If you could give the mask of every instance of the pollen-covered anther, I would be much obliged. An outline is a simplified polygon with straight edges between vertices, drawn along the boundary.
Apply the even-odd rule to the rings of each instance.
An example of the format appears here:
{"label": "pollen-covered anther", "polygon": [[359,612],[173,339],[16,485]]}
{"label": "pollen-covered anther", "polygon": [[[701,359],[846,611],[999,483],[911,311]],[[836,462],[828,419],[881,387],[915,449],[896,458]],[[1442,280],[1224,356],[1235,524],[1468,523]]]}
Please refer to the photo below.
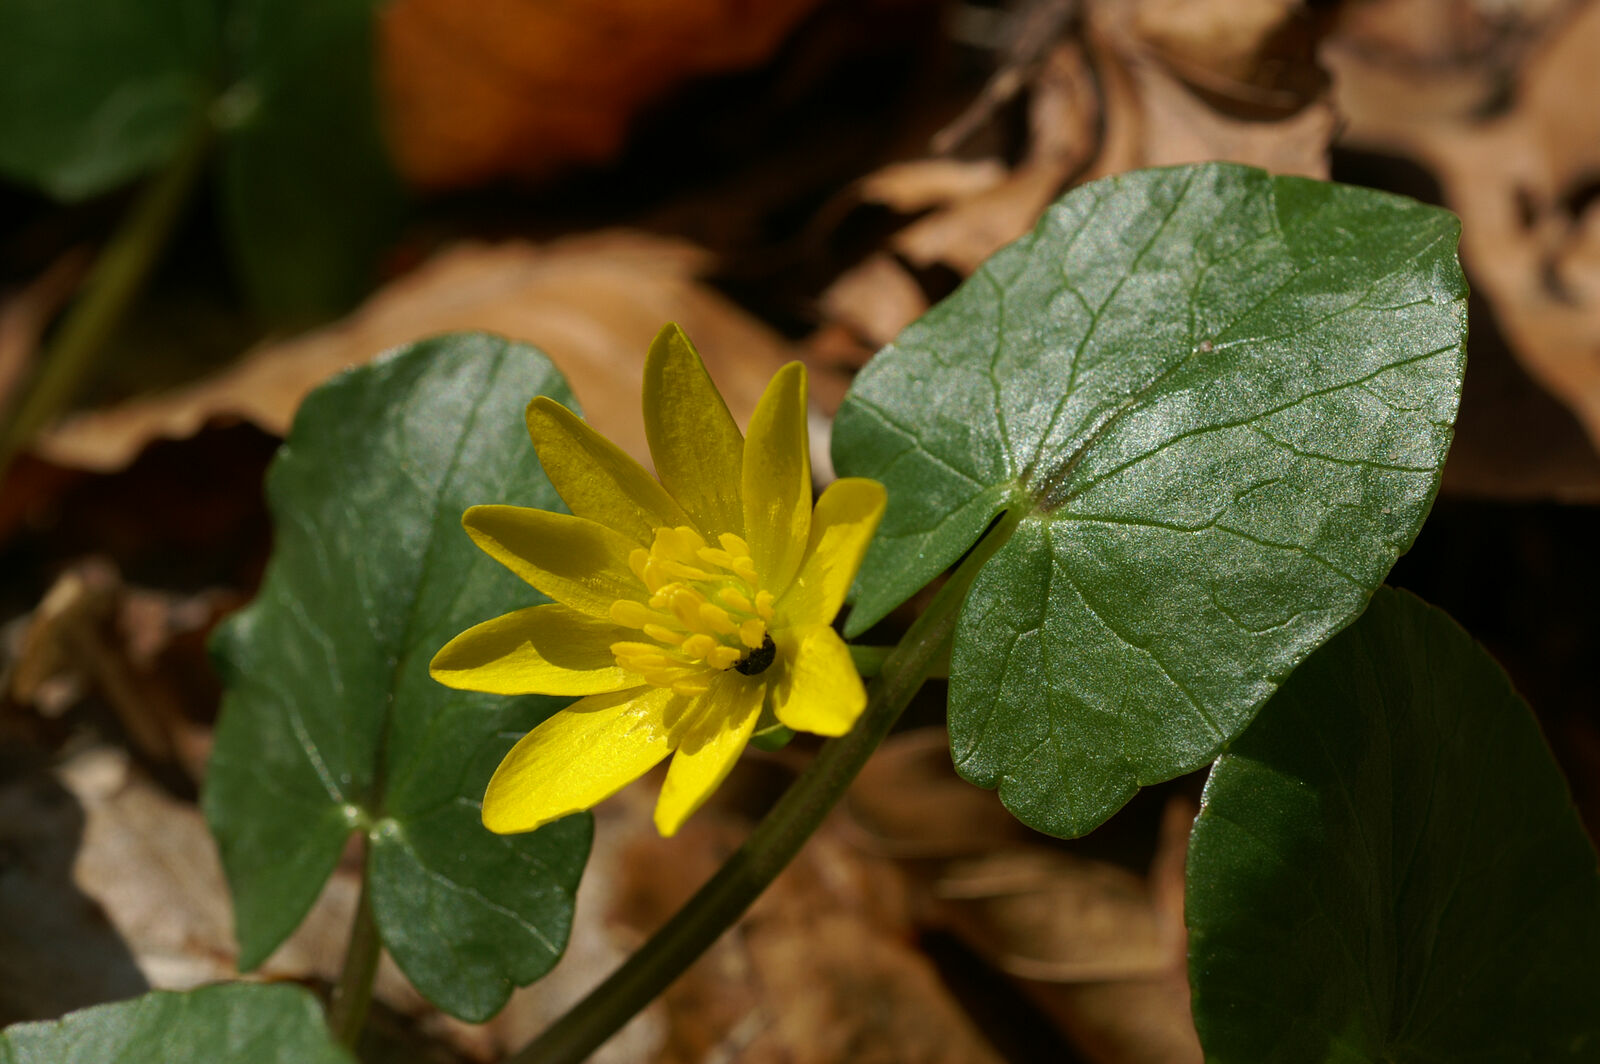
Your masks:
{"label": "pollen-covered anther", "polygon": [[713,548],[697,530],[682,526],[656,529],[651,547],[632,550],[628,565],[642,585],[640,599],[617,600],[609,610],[612,621],[622,627],[636,629],[650,642],[624,640],[610,647],[618,666],[642,677],[647,683],[683,694],[703,693],[713,674],[735,668],[744,673],[751,656],[770,644],[767,624],[773,619],[775,597],[762,588],[748,545],[738,535],[724,533]]}

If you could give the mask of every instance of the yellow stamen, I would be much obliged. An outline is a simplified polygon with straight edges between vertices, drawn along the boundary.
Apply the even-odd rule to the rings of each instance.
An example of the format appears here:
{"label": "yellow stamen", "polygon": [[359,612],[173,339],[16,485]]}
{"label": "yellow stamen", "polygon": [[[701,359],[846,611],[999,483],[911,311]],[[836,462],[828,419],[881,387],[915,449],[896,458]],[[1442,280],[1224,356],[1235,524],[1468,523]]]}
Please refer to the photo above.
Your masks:
{"label": "yellow stamen", "polygon": [[686,637],[684,632],[675,630],[664,625],[651,623],[640,626],[644,634],[661,643],[669,645],[681,645]]}
{"label": "yellow stamen", "polygon": [[699,617],[704,625],[720,635],[730,635],[736,633],[738,628],[731,620],[727,611],[707,601],[699,606]]}
{"label": "yellow stamen", "polygon": [[713,668],[719,670],[726,670],[736,664],[745,654],[737,648],[726,646],[716,646],[706,656],[706,662]]}
{"label": "yellow stamen", "polygon": [[621,627],[634,629],[650,642],[622,640],[610,646],[618,665],[641,676],[647,683],[686,695],[703,694],[716,673],[729,670],[766,644],[775,600],[771,592],[760,589],[758,575],[746,541],[734,534],[720,534],[717,547],[711,547],[696,529],[683,526],[656,529],[651,547],[633,550],[627,562],[641,584],[640,601],[622,598],[610,606],[610,619]]}
{"label": "yellow stamen", "polygon": [[641,603],[631,600],[618,600],[613,602],[609,610],[610,617],[613,622],[624,627],[641,628],[656,620],[656,615]]}

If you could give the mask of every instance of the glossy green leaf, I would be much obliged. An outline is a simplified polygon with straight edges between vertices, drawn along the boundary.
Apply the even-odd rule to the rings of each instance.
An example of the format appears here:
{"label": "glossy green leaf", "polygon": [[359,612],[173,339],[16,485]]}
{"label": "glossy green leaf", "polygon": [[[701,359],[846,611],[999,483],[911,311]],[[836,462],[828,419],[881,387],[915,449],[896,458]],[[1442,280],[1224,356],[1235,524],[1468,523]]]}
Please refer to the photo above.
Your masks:
{"label": "glossy green leaf", "polygon": [[1091,831],[1142,785],[1192,770],[1215,756],[1298,663],[1357,614],[1419,528],[1437,489],[1463,374],[1466,288],[1454,255],[1458,224],[1448,213],[1390,195],[1218,163],[1138,172],[1076,188],[1049,210],[1031,235],[997,253],[962,288],[910,327],[863,370],[838,414],[832,446],[840,473],[878,478],[889,488],[889,509],[859,578],[847,633],[858,633],[960,556],[1000,510],[1020,506],[1027,516],[977,578],[959,622],[951,663],[950,724],[953,758],[965,778],[998,791],[1020,820],[1057,836]]}
{"label": "glossy green leaf", "polygon": [[56,1021],[17,1024],[0,1033],[0,1064],[353,1064],[352,1058],[330,1038],[319,1006],[309,992],[295,985],[232,983],[185,992],[156,991],[130,1000],[78,1010]]}
{"label": "glossy green leaf", "polygon": [[61,200],[75,200],[113,188],[167,162],[216,92],[218,32],[215,0],[8,0],[0,6],[0,174],[40,187]]}
{"label": "glossy green leaf", "polygon": [[1528,708],[1495,662],[1442,612],[1407,594],[1384,589],[1357,623],[1327,644],[1297,671],[1213,770],[1189,849],[1187,909],[1195,1019],[1209,1060],[1226,1064],[1316,1064],[1320,1062],[1507,1062],[1600,1061],[1600,870],[1562,778]]}
{"label": "glossy green leaf", "polygon": [[234,0],[229,10],[230,59],[237,79],[230,90],[220,171],[223,214],[239,275],[259,308],[279,320],[305,321],[340,310],[371,287],[374,257],[392,233],[400,208],[399,184],[380,134],[374,69],[373,0]]}
{"label": "glossy green leaf", "polygon": [[493,768],[515,739],[564,703],[547,697],[509,698],[448,690],[428,677],[429,660],[448,639],[485,618],[545,600],[470,543],[459,522],[468,505],[490,501],[559,508],[526,436],[523,408],[535,393],[572,403],[566,385],[544,356],[530,348],[478,333],[421,342],[327,384],[307,399],[267,479],[278,542],[257,601],[222,627],[212,646],[227,688],[203,802],[234,894],[241,968],[255,967],[296,927],[331,873],[352,830],[367,831],[372,904],[383,942],[418,989],[455,1016],[481,1021],[500,1008],[511,989],[543,975],[563,950],[592,827],[588,815],[569,818],[530,835],[496,837],[479,824],[479,801]]}

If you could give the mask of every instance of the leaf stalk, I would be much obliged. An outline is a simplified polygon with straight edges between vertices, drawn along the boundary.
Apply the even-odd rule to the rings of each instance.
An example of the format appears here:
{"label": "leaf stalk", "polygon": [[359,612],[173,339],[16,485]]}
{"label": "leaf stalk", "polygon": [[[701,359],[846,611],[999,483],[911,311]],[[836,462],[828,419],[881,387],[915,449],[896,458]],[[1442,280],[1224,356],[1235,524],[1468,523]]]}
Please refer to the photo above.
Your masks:
{"label": "leaf stalk", "polygon": [[328,1025],[335,1038],[342,1044],[353,1049],[358,1043],[371,1001],[377,968],[381,952],[381,944],[370,899],[368,864],[370,857],[370,843],[364,842],[362,882],[356,911],[339,980],[333,992],[329,1008]]}

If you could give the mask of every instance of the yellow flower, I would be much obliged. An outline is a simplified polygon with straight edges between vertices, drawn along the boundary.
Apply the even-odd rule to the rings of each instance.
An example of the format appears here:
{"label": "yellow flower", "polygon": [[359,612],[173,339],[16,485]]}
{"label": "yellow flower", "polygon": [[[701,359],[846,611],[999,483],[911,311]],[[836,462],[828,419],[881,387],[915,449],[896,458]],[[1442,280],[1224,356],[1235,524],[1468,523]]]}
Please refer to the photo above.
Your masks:
{"label": "yellow flower", "polygon": [[432,660],[431,675],[451,687],[507,694],[583,695],[522,738],[501,763],[484,794],[483,823],[500,834],[526,831],[603,801],[674,752],[654,816],[659,832],[671,836],[725,778],[763,716],[794,729],[836,737],[849,731],[865,705],[865,692],[845,644],[831,627],[884,509],[885,491],[874,480],[842,479],[827,487],[812,510],[804,367],[790,363],[775,376],[757,405],[744,440],[688,338],[671,324],[658,335],[645,362],[643,406],[647,438],[660,481],[559,404],[540,396],[527,408],[528,427],[541,464],[573,515],[502,505],[472,507],[462,522],[480,547],[554,601],[480,623],[452,640]]}

